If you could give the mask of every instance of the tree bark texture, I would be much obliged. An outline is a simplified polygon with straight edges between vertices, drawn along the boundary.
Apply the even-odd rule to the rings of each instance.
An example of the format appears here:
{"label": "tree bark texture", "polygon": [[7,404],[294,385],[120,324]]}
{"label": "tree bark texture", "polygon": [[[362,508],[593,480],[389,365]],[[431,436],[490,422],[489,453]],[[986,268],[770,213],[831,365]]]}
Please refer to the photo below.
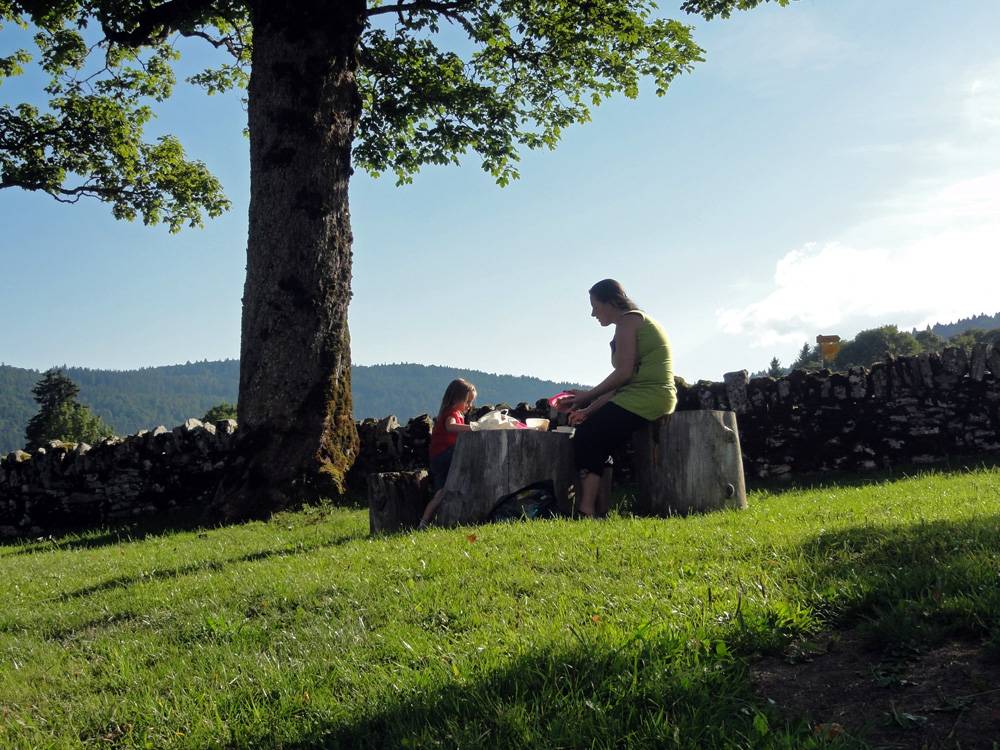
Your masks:
{"label": "tree bark texture", "polygon": [[428,472],[424,470],[412,471],[376,473],[367,475],[367,485],[369,506],[370,534],[390,533],[418,527],[423,511],[431,497]]}
{"label": "tree bark texture", "polygon": [[676,412],[635,433],[633,439],[639,487],[636,510],[638,514],[665,516],[722,509],[747,507],[745,482],[735,413],[730,411],[693,410]]}
{"label": "tree bark texture", "polygon": [[350,372],[350,342],[347,315],[350,298],[352,243],[348,198],[352,143],[361,108],[355,75],[365,1],[329,2],[322,0],[258,0],[251,4],[254,37],[248,103],[251,172],[247,272],[244,292],[238,417],[247,459],[247,472],[222,490],[223,506],[231,516],[261,515],[313,497],[339,493],[358,449],[352,410]]}
{"label": "tree bark texture", "polygon": [[567,493],[575,475],[572,444],[568,435],[552,432],[541,432],[533,430],[492,430],[488,431],[460,433],[435,523],[442,525],[476,524],[485,521],[499,498],[539,481],[552,480],[560,510],[567,513],[573,510]]}

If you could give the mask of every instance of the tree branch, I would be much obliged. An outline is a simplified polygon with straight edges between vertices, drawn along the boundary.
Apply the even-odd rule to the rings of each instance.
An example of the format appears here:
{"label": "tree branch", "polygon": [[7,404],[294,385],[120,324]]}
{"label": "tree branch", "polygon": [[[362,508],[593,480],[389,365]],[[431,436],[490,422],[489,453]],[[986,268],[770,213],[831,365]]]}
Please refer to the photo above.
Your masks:
{"label": "tree branch", "polygon": [[225,47],[234,58],[240,58],[240,51],[237,43],[231,35],[216,39],[207,33],[193,30],[186,31],[180,31],[181,36],[202,38],[216,48]]}
{"label": "tree branch", "polygon": [[366,10],[364,16],[369,17],[384,14],[418,10],[426,10],[439,12],[444,14],[471,8],[475,3],[471,0],[453,0],[449,2],[442,2],[438,0],[414,0],[410,2],[391,5],[383,5]]}
{"label": "tree branch", "polygon": [[449,20],[460,24],[470,36],[474,36],[474,26],[462,15],[462,11],[471,9],[475,4],[474,0],[453,0],[449,2],[437,0],[414,0],[410,2],[379,6],[365,11],[365,18],[383,14],[396,13],[402,24],[404,12],[410,14],[416,11],[426,11],[437,12]]}
{"label": "tree branch", "polygon": [[[125,47],[140,47],[158,40],[171,30],[179,30],[181,26],[188,24],[212,6],[212,0],[169,0],[164,3],[148,9],[127,20],[118,27],[114,26],[111,18],[103,14],[99,16],[102,29],[108,40]],[[124,28],[126,24],[131,27],[129,31]]]}

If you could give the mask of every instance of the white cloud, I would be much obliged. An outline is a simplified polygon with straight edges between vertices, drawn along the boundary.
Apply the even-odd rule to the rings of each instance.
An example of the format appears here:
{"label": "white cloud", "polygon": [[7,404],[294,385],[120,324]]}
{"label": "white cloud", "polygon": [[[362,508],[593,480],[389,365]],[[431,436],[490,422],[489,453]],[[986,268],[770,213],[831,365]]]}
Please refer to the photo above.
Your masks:
{"label": "white cloud", "polygon": [[842,232],[836,240],[808,244],[787,253],[776,263],[772,287],[762,298],[745,306],[719,309],[716,313],[718,326],[726,333],[746,336],[754,346],[763,347],[811,340],[818,332],[852,336],[862,327],[894,322],[905,328],[982,313],[1000,312],[1000,59],[969,71],[945,99],[946,108],[956,114],[949,131],[936,139],[864,146],[861,150],[907,155],[914,162],[933,158],[935,178],[917,181],[869,207],[872,218]]}
{"label": "white cloud", "polygon": [[[811,340],[817,333],[837,333],[847,337],[856,333],[858,320],[873,326],[893,321],[902,327],[919,326],[984,312],[993,314],[1000,308],[1000,170],[936,187],[911,190],[884,203],[885,215],[846,234],[844,240],[809,244],[785,254],[776,264],[772,290],[759,300],[742,307],[717,309],[717,323],[725,333],[748,336],[755,347]],[[850,321],[855,330],[839,330]]]}
{"label": "white cloud", "polygon": [[973,71],[964,87],[964,114],[969,125],[976,130],[997,131],[1000,127],[1000,60],[989,65]]}

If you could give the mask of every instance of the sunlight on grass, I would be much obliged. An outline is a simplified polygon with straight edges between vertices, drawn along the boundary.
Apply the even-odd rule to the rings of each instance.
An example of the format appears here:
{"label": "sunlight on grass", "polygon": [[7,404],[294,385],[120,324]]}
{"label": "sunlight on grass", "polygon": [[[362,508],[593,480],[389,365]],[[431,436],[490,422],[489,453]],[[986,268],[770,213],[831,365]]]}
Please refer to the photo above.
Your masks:
{"label": "sunlight on grass", "polygon": [[363,511],[321,508],[229,528],[169,533],[120,542],[99,532],[0,548],[0,745],[14,747],[104,745],[116,747],[598,747],[815,746],[823,743],[802,727],[781,725],[749,690],[747,658],[782,648],[789,640],[840,624],[867,622],[873,643],[926,643],[952,636],[997,637],[1000,471],[994,468],[953,475],[930,474],[892,482],[751,495],[749,511],[664,520],[620,516],[598,524],[557,521],[444,530],[371,539]]}

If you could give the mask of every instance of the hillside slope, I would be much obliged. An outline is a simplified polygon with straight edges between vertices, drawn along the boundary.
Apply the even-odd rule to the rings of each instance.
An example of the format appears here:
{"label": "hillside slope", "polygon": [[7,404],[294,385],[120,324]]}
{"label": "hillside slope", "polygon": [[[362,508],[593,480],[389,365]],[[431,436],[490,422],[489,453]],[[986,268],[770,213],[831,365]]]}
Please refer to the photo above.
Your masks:
{"label": "hillside slope", "polygon": [[[200,417],[212,406],[224,401],[235,403],[238,397],[239,360],[225,360],[119,371],[66,367],[65,372],[80,388],[79,400],[105,419],[121,435],[160,425],[173,426],[192,416]],[[572,385],[523,376],[499,375],[455,368],[412,364],[391,364],[352,367],[355,418],[378,417],[394,414],[402,420],[436,410],[447,382],[456,377],[466,377],[478,387],[480,403],[535,401]],[[39,371],[0,365],[0,454],[23,446],[25,424],[37,410],[30,388],[42,377]]]}

